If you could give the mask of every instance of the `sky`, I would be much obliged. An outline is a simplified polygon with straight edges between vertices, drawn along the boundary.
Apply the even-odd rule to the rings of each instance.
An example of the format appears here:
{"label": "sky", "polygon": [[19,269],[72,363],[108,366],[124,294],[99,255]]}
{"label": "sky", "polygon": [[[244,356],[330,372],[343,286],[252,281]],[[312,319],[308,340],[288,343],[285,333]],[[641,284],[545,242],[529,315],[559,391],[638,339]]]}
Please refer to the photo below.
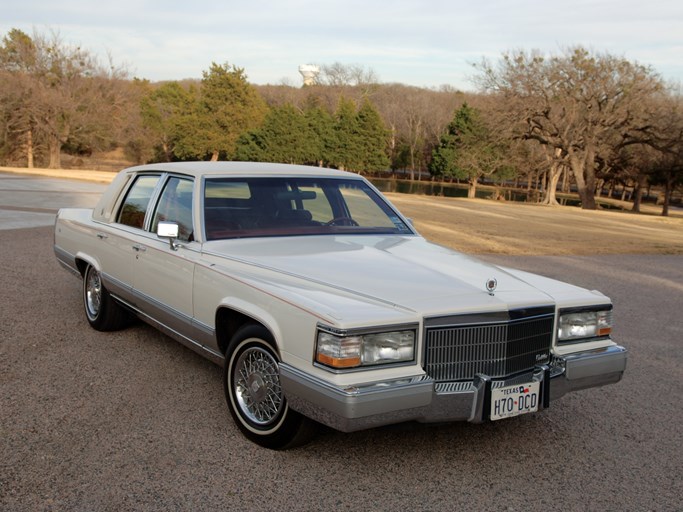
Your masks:
{"label": "sky", "polygon": [[64,43],[82,46],[105,63],[110,55],[115,65],[126,68],[130,76],[156,81],[200,78],[213,62],[241,67],[251,83],[301,85],[302,79],[297,68],[302,64],[328,65],[337,62],[372,70],[380,82],[439,88],[444,84],[465,91],[476,90],[472,78],[477,73],[473,65],[485,59],[495,63],[506,51],[539,50],[547,55],[560,53],[576,44],[598,53],[608,53],[651,67],[667,81],[683,84],[683,1],[679,0],[447,0],[346,0],[342,1],[280,0],[238,1],[178,0],[0,0],[0,38],[16,27],[29,34],[57,32]]}

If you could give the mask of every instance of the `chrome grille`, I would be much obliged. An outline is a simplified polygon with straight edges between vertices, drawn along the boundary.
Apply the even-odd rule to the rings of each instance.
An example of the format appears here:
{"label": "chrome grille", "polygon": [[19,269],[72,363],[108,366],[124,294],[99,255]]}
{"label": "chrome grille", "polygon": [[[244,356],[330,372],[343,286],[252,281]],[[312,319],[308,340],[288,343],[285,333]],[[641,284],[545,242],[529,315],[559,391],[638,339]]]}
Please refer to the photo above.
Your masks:
{"label": "chrome grille", "polygon": [[552,334],[554,323],[554,307],[542,307],[512,311],[502,315],[498,313],[434,319],[426,319],[425,348],[425,369],[428,375],[438,382],[470,380],[479,372],[494,378],[503,378],[533,368],[536,364],[548,362],[552,340]]}

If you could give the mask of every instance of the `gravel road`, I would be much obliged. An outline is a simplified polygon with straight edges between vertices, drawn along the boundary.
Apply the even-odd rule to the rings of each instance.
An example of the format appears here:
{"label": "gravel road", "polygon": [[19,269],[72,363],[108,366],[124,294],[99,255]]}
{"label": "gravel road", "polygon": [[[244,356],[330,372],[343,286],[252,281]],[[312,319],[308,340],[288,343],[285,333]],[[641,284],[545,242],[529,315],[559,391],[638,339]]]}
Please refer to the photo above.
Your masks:
{"label": "gravel road", "polygon": [[244,439],[231,421],[224,403],[219,368],[145,325],[137,325],[118,333],[98,333],[89,328],[82,312],[80,282],[58,266],[52,253],[51,227],[0,230],[0,509],[4,511],[257,510],[682,510],[683,346],[683,256],[504,257],[490,255],[487,260],[526,269],[606,292],[615,302],[616,338],[631,350],[626,376],[620,384],[571,394],[539,414],[482,425],[456,424],[433,426],[409,424],[349,434],[325,430],[309,446],[283,453],[262,449]]}

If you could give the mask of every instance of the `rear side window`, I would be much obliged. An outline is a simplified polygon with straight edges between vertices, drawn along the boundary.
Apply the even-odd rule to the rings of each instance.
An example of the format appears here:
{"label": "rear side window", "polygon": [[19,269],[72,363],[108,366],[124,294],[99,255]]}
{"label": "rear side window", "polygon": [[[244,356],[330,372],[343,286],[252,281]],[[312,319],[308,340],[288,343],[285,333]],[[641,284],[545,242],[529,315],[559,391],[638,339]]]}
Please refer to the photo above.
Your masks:
{"label": "rear side window", "polygon": [[142,229],[144,226],[144,221],[147,209],[157,184],[160,178],[158,175],[142,175],[137,177],[135,181],[127,193],[118,215],[117,222],[126,225]]}

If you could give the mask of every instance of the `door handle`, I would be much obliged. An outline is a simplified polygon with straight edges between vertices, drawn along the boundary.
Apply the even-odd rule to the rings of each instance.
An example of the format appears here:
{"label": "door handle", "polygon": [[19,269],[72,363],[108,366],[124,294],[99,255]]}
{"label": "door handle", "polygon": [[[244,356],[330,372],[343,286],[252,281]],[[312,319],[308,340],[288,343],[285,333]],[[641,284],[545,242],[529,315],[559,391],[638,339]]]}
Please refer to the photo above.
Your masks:
{"label": "door handle", "polygon": [[132,246],[133,250],[134,250],[137,252],[144,252],[146,251],[146,247],[137,244]]}
{"label": "door handle", "polygon": [[99,232],[95,235],[100,239],[103,240],[108,238],[108,235],[105,234],[101,232]]}

